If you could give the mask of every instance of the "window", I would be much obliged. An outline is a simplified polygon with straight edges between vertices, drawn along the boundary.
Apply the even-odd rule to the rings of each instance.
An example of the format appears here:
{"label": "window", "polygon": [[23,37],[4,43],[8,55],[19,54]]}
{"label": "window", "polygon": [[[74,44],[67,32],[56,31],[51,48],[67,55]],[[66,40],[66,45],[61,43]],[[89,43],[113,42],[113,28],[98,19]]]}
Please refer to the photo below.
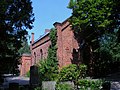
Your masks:
{"label": "window", "polygon": [[36,53],[34,51],[34,64],[36,64]]}
{"label": "window", "polygon": [[43,59],[43,52],[41,48],[40,51],[40,59]]}

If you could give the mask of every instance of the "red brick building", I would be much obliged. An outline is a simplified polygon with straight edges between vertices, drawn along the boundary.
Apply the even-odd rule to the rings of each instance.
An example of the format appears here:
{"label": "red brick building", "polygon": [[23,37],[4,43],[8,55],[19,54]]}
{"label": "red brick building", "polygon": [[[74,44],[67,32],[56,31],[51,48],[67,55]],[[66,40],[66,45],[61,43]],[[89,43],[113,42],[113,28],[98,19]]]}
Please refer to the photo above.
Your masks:
{"label": "red brick building", "polygon": [[[77,41],[75,40],[73,30],[72,31],[71,26],[69,22],[68,23],[68,19],[63,22],[61,23],[58,22],[54,23],[54,25],[57,30],[57,57],[59,64],[60,69],[61,67],[72,63],[73,57],[73,51],[75,50],[77,52],[78,47],[79,49]],[[39,40],[34,41],[34,34],[32,34],[31,48],[32,60],[32,65],[37,64],[35,63],[39,62],[39,60],[47,57],[47,55],[48,49],[51,44],[51,42],[49,36],[49,30],[44,30],[47,31],[44,35],[39,38],[37,39]]]}
{"label": "red brick building", "polygon": [[[54,23],[54,25],[57,30],[57,57],[59,65],[60,68],[67,65],[72,63],[76,63],[79,61],[75,60],[77,61],[73,61],[73,57],[78,59],[77,54],[78,56],[78,52],[79,46],[76,39],[75,38],[73,31],[71,28],[71,26],[67,19],[66,21],[65,19],[65,21],[61,23],[57,22]],[[45,34],[41,36],[36,40],[34,42],[34,33],[32,33],[31,46],[30,44],[31,54],[31,65],[33,65],[37,63],[42,59],[48,58],[47,57],[48,53],[48,49],[51,44],[50,38],[49,35],[50,30],[46,29],[45,32]]]}

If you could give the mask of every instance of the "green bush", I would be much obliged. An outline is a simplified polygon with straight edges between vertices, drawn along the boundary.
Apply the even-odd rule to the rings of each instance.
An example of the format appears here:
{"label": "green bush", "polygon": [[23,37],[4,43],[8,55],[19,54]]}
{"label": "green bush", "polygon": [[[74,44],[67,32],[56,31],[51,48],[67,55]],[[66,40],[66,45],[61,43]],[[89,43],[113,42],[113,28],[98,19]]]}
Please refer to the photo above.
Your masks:
{"label": "green bush", "polygon": [[73,87],[68,84],[64,83],[60,83],[56,85],[56,90],[73,90]]}
{"label": "green bush", "polygon": [[87,66],[85,64],[81,64],[78,68],[79,76],[79,78],[85,78],[86,76]]}
{"label": "green bush", "polygon": [[102,86],[103,81],[101,80],[93,80],[89,79],[91,80],[84,79],[80,79],[82,80],[78,80],[77,84],[79,88],[79,90],[88,90],[89,87],[90,89],[91,90],[100,90]]}
{"label": "green bush", "polygon": [[79,66],[78,66],[75,64],[71,64],[67,66],[66,66],[61,69],[59,74],[58,81],[71,81],[75,82],[80,78],[84,78],[85,77],[87,68],[86,65],[82,64]]}
{"label": "green bush", "polygon": [[43,81],[52,81],[56,80],[56,79],[58,75],[58,71],[55,66],[52,67],[51,65],[53,64],[49,65],[51,63],[47,62],[50,60],[46,59],[46,60],[42,60],[40,63],[39,68],[38,67],[40,77],[41,81],[40,79],[41,83]]}

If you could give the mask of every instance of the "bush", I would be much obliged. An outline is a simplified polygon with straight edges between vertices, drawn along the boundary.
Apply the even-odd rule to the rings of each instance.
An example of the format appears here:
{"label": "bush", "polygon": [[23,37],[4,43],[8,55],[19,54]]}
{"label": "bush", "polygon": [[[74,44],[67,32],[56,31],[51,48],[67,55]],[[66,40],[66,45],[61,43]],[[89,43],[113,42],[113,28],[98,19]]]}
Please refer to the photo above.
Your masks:
{"label": "bush", "polygon": [[60,70],[59,76],[58,80],[59,78],[59,81],[71,81],[76,80],[76,75],[77,77],[78,72],[76,72],[77,70],[77,66],[75,64],[71,64],[71,65],[64,67]]}
{"label": "bush", "polygon": [[42,81],[53,81],[57,79],[58,75],[58,71],[55,66],[54,66],[52,62],[51,63],[52,63],[51,66],[49,60],[47,59],[45,60],[41,60],[41,61],[38,66],[39,74],[40,80],[40,84],[42,84]]}
{"label": "bush", "polygon": [[93,80],[81,79],[82,80],[78,80],[77,84],[79,89],[82,90],[88,90],[88,88],[91,90],[100,90],[102,86],[103,81],[101,80]]}
{"label": "bush", "polygon": [[58,81],[71,81],[75,82],[76,81],[80,78],[84,78],[85,77],[87,68],[86,65],[82,64],[79,66],[78,66],[75,64],[71,64],[67,66],[62,68],[60,71],[58,79]]}
{"label": "bush", "polygon": [[73,90],[73,87],[71,85],[64,83],[60,83],[56,85],[56,90]]}

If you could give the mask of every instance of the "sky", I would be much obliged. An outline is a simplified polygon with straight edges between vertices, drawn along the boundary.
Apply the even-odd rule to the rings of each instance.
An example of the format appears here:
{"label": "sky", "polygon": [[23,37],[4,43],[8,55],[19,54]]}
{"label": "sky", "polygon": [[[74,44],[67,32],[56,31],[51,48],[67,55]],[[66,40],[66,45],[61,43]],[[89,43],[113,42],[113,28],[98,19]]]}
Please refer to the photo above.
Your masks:
{"label": "sky", "polygon": [[39,36],[44,34],[45,29],[50,29],[54,27],[53,24],[56,22],[62,22],[71,16],[71,12],[72,12],[71,10],[67,8],[68,4],[70,0],[31,0],[32,1],[33,11],[34,15],[35,13],[34,18],[35,16],[35,22],[34,20],[33,26],[34,26],[32,30],[28,30],[28,33],[31,37],[31,33],[32,33],[36,34],[33,36],[35,36],[34,38],[35,40],[39,38]]}

